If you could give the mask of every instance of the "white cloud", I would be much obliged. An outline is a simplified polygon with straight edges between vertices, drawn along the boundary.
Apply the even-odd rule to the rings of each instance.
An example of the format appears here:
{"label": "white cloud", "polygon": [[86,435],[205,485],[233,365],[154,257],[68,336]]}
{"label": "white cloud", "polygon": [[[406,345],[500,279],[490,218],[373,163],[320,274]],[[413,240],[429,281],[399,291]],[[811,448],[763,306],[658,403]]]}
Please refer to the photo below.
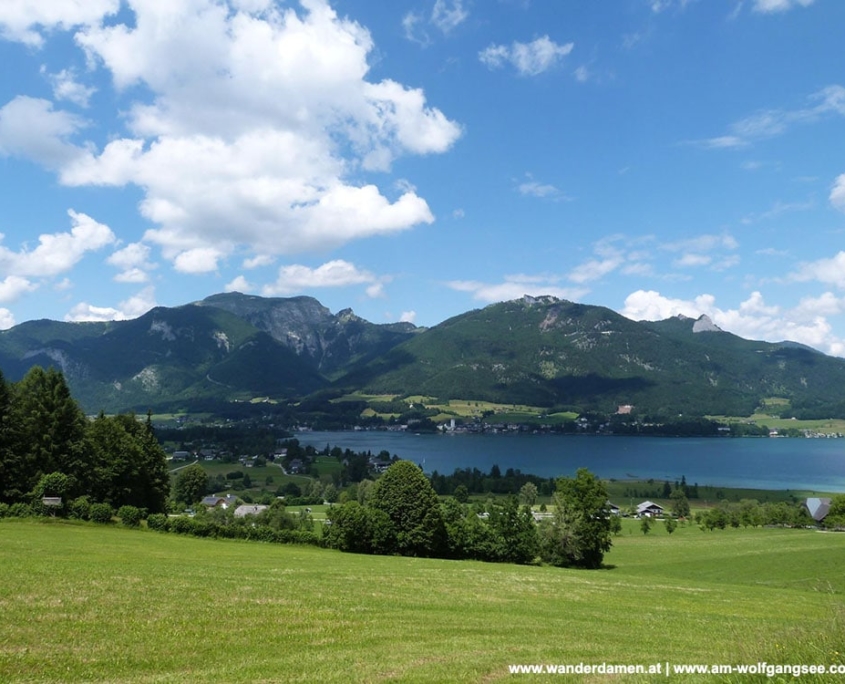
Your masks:
{"label": "white cloud", "polygon": [[841,211],[845,212],[845,173],[838,176],[830,193],[829,200],[832,206]]}
{"label": "white cloud", "polygon": [[416,311],[411,310],[411,311],[403,311],[400,317],[400,322],[414,323],[416,319],[417,315]]}
{"label": "white cloud", "polygon": [[43,43],[42,32],[57,29],[67,29],[79,25],[97,23],[103,16],[115,13],[119,9],[120,0],[4,0],[0,4],[0,36],[12,40],[18,41],[34,47],[40,47]]}
{"label": "white cloud", "polygon": [[46,277],[58,275],[71,269],[90,251],[96,251],[115,241],[115,237],[110,228],[97,222],[85,214],[68,210],[73,226],[69,233],[42,234],[38,239],[38,246],[30,251],[25,248],[18,252],[14,252],[0,244],[0,271],[10,274],[27,277]]}
{"label": "white cloud", "polygon": [[245,279],[244,275],[240,275],[224,286],[224,292],[236,292],[247,293],[254,290],[254,286]]}
{"label": "white cloud", "polygon": [[154,287],[149,286],[140,291],[135,295],[119,303],[117,308],[105,306],[98,306],[83,302],[78,303],[65,315],[64,320],[70,322],[127,320],[136,318],[144,314],[156,306]]}
{"label": "white cloud", "polygon": [[537,75],[551,68],[572,51],[575,43],[557,44],[546,35],[528,43],[513,42],[510,46],[492,44],[478,54],[481,62],[492,69],[502,67],[506,64],[511,64],[520,75],[529,76]]}
{"label": "white cloud", "polygon": [[283,296],[301,292],[316,288],[337,287],[347,287],[353,285],[367,285],[368,295],[377,297],[382,295],[381,286],[385,279],[365,270],[361,270],[351,263],[343,260],[332,260],[315,269],[302,265],[291,265],[280,267],[277,282],[264,286],[262,293],[266,296]]}
{"label": "white cloud", "polygon": [[55,169],[74,160],[81,155],[81,150],[67,140],[85,126],[84,122],[78,117],[66,112],[54,110],[52,103],[47,100],[21,96],[17,96],[0,109],[0,156],[18,156],[28,158],[50,169]]}
{"label": "white cloud", "polygon": [[150,248],[142,243],[132,243],[114,253],[105,261],[110,265],[114,266],[122,271],[114,278],[116,282],[134,283],[142,283],[148,280],[148,271],[157,268],[155,264],[149,261]]}
{"label": "white cloud", "polygon": [[[53,88],[53,94],[56,100],[66,100],[86,109],[89,104],[90,97],[96,92],[96,88],[86,86],[77,81],[76,74],[72,69],[64,69],[55,74],[47,74]],[[46,73],[45,67],[42,67],[42,73]]]}
{"label": "white cloud", "polygon": [[180,251],[173,260],[174,269],[182,273],[195,274],[212,272],[218,269],[218,261],[224,256],[224,252],[215,247],[196,247],[191,249]]}
{"label": "white cloud", "polygon": [[787,280],[801,282],[814,281],[835,286],[839,288],[845,288],[845,251],[840,251],[834,257],[801,264],[797,270],[787,276]]}
{"label": "white cloud", "polygon": [[719,271],[733,267],[739,264],[739,256],[734,253],[739,247],[738,241],[730,234],[724,233],[722,234],[705,234],[683,240],[667,243],[660,246],[660,250],[680,254],[672,262],[673,267],[682,269],[707,267]]}
{"label": "white cloud", "polygon": [[406,39],[419,45],[426,47],[431,44],[431,40],[424,26],[425,21],[422,15],[413,12],[409,12],[402,18],[402,25],[404,33]]}
{"label": "white cloud", "polygon": [[801,301],[797,307],[790,309],[766,305],[761,293],[755,291],[735,309],[720,309],[712,295],[704,294],[690,300],[668,298],[655,291],[638,290],[627,297],[621,314],[634,320],[661,320],[679,315],[696,318],[703,314],[709,316],[714,323],[722,329],[747,339],[762,340],[773,342],[792,341],[805,344],[831,355],[845,356],[845,341],[834,334],[826,316],[845,311],[845,301],[827,293],[818,298],[807,298]]}
{"label": "white cloud", "polygon": [[563,194],[560,189],[553,185],[536,181],[530,173],[526,173],[526,180],[517,185],[518,192],[523,196],[559,200],[568,200],[572,199]]}
{"label": "white cloud", "polygon": [[[391,80],[368,81],[368,56],[374,46],[369,32],[355,22],[338,17],[325,0],[301,0],[301,10],[258,1],[175,0],[165,3],[132,1],[118,23],[90,25],[75,33],[91,64],[103,66],[129,98],[152,96],[147,100],[130,100],[124,116],[130,135],[114,135],[101,150],[94,144],[74,145],[68,141],[83,128],[81,121],[43,101],[19,98],[0,111],[0,152],[25,155],[51,168],[59,168],[61,182],[68,185],[139,186],[143,191],[140,213],[156,225],[143,239],[161,246],[163,254],[182,272],[200,273],[215,270],[219,261],[244,245],[256,255],[276,255],[331,248],[360,238],[406,230],[435,220],[425,200],[412,190],[389,200],[375,184],[361,185],[349,180],[362,170],[387,171],[398,156],[443,153],[461,136],[461,127],[427,103],[424,93]],[[127,87],[143,83],[138,95]],[[35,132],[25,127],[35,121]]]}
{"label": "white cloud", "polygon": [[475,300],[491,303],[516,299],[525,295],[534,296],[550,295],[562,299],[577,300],[583,297],[589,290],[581,288],[563,288],[558,285],[559,278],[552,276],[532,276],[522,274],[506,276],[503,283],[487,283],[476,281],[463,281],[459,280],[448,282],[447,286],[456,291],[470,293]]}
{"label": "white cloud", "polygon": [[5,308],[0,308],[0,330],[6,330],[15,326],[16,324],[14,316],[11,311]]}
{"label": "white cloud", "polygon": [[270,265],[275,262],[275,257],[268,255],[257,255],[257,256],[243,260],[242,267],[251,270]]}
{"label": "white cloud", "polygon": [[753,10],[762,13],[773,13],[786,11],[796,7],[807,7],[813,4],[814,0],[754,0],[753,5]]}
{"label": "white cloud", "polygon": [[19,276],[11,275],[0,281],[0,302],[10,302],[14,301],[24,294],[37,289],[37,286],[27,279]]}
{"label": "white cloud", "polygon": [[468,18],[469,14],[463,6],[462,0],[451,0],[451,3],[446,0],[436,0],[432,11],[431,22],[444,33],[449,33]]}
{"label": "white cloud", "polygon": [[784,134],[794,125],[813,123],[829,116],[845,116],[845,87],[836,84],[825,87],[808,97],[808,106],[796,109],[777,109],[763,110],[731,124],[729,134],[695,142],[695,144],[708,148],[738,148],[747,146],[756,141]]}

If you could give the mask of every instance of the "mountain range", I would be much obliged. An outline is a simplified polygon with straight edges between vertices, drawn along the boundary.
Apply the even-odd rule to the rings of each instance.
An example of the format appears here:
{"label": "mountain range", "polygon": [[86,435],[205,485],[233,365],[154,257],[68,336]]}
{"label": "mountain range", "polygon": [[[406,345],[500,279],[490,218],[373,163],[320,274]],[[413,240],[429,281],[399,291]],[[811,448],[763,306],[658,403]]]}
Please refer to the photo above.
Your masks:
{"label": "mountain range", "polygon": [[0,369],[8,380],[19,380],[33,364],[61,368],[77,400],[88,412],[155,409],[178,406],[186,411],[199,401],[229,402],[264,397],[291,403],[322,391],[435,396],[610,413],[623,404],[653,415],[703,414],[748,415],[766,398],[783,398],[794,407],[834,407],[843,403],[845,361],[791,342],[773,343],[746,340],[719,329],[706,317],[695,319],[680,316],[657,322],[633,321],[603,307],[575,303],[550,297],[525,297],[461,314],[427,330],[408,323],[372,324],[347,309],[334,314],[311,297],[270,298],[226,292],[181,307],[157,307],[135,320],[108,322],[74,323],[43,320],[26,322],[0,333]]}

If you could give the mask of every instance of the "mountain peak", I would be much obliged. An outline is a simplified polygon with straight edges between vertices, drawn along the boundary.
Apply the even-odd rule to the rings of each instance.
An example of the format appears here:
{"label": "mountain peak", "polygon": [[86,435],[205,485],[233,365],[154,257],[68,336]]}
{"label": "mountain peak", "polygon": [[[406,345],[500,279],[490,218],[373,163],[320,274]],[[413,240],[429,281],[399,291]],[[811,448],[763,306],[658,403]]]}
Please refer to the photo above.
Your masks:
{"label": "mountain peak", "polygon": [[692,329],[693,333],[708,332],[722,332],[721,328],[714,324],[712,320],[706,315],[701,315],[695,322]]}

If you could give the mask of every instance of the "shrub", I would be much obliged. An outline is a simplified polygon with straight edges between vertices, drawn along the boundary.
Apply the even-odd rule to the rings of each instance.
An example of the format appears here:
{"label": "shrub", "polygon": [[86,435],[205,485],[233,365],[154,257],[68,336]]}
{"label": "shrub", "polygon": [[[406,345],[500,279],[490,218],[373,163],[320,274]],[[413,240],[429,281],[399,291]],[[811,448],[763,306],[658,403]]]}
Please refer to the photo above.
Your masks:
{"label": "shrub", "polygon": [[91,503],[88,496],[83,496],[71,501],[69,508],[69,514],[71,518],[82,520],[90,520],[90,515]]}
{"label": "shrub", "polygon": [[170,526],[171,531],[181,534],[190,534],[193,528],[192,519],[184,516],[180,516],[170,520]]}
{"label": "shrub", "polygon": [[141,512],[137,507],[129,505],[125,505],[120,507],[117,514],[124,526],[133,527],[138,527],[141,520]]}
{"label": "shrub", "polygon": [[94,503],[90,509],[90,519],[97,523],[104,524],[108,524],[112,522],[112,518],[114,514],[113,508],[108,503]]}
{"label": "shrub", "polygon": [[161,513],[148,515],[147,522],[147,528],[153,530],[166,532],[168,529],[168,519],[166,515]]}
{"label": "shrub", "polygon": [[8,516],[22,518],[30,517],[34,514],[30,505],[21,502],[10,505],[8,511]]}
{"label": "shrub", "polygon": [[4,503],[0,503],[0,518],[7,517],[9,514],[9,505]]}

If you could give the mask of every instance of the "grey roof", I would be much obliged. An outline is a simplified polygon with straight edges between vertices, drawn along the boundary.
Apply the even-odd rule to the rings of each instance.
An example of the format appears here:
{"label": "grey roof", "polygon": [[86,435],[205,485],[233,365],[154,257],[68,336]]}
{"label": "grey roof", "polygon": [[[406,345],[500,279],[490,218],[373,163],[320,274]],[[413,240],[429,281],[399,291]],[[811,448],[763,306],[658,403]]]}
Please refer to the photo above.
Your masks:
{"label": "grey roof", "polygon": [[640,503],[637,507],[637,512],[638,514],[649,509],[654,508],[660,509],[662,512],[663,507],[651,501],[647,501]]}
{"label": "grey roof", "polygon": [[248,515],[257,515],[270,507],[266,505],[262,505],[244,504],[237,507],[234,512],[235,517],[244,517]]}
{"label": "grey roof", "polygon": [[815,497],[813,498],[807,498],[805,504],[811,516],[818,522],[822,521],[826,517],[829,512],[831,500],[832,499],[824,497],[824,498]]}

